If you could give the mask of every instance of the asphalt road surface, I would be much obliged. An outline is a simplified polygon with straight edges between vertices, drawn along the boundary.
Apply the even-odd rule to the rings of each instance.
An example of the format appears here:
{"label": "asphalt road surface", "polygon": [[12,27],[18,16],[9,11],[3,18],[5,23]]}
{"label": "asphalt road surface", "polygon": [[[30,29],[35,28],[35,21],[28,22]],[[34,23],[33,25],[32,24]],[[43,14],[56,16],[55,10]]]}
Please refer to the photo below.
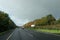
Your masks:
{"label": "asphalt road surface", "polygon": [[6,40],[8,37],[14,30],[11,30],[6,32],[2,35],[0,35],[0,40]]}
{"label": "asphalt road surface", "polygon": [[10,34],[10,36],[5,40],[60,40],[60,36],[58,35],[51,34],[47,33],[37,32],[30,30],[20,28],[16,28],[12,34]]}

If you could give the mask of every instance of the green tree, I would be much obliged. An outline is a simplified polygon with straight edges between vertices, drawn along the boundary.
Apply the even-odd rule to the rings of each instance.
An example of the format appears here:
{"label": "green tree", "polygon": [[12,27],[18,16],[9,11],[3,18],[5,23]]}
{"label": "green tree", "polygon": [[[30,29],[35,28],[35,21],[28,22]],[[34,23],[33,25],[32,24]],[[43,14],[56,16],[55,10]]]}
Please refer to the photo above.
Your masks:
{"label": "green tree", "polygon": [[47,15],[47,20],[49,25],[54,24],[55,24],[56,19],[54,18],[52,14],[48,14],[50,15]]}
{"label": "green tree", "polygon": [[55,22],[58,24],[60,24],[60,18]]}
{"label": "green tree", "polygon": [[[15,23],[13,21],[9,18],[8,14],[1,11],[0,12],[0,32],[6,31],[7,30],[12,29],[16,27]],[[11,22],[9,25],[9,21],[9,20],[11,20],[10,23]]]}

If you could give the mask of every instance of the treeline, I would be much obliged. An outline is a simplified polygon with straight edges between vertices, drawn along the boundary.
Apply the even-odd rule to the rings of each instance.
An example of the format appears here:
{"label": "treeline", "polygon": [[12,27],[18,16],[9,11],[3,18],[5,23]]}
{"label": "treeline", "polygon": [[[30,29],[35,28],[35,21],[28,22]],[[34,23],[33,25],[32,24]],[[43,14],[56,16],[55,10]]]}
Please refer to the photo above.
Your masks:
{"label": "treeline", "polygon": [[12,29],[16,28],[16,26],[14,22],[12,21],[7,13],[0,11],[0,32],[6,31]]}
{"label": "treeline", "polygon": [[[56,20],[55,17],[52,14],[50,14],[46,16],[41,18],[41,19],[36,19],[36,20],[29,22],[24,25],[25,28],[28,28],[31,27],[31,25],[35,25],[35,27],[39,27],[42,28],[43,27],[43,28],[46,28],[46,27],[43,27],[43,26],[47,26],[47,25],[57,25],[57,24],[60,24],[60,19]],[[50,28],[54,28],[54,27],[50,27]],[[42,26],[42,27],[41,27]],[[47,28],[48,28],[48,27]],[[56,28],[56,27],[55,27]]]}

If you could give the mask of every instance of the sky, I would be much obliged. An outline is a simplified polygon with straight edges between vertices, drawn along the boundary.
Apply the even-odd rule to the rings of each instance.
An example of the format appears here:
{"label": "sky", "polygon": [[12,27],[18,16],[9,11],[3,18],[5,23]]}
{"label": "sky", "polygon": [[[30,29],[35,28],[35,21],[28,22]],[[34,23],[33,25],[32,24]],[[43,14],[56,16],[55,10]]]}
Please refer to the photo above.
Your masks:
{"label": "sky", "polygon": [[13,20],[16,25],[20,26],[28,22],[33,20],[38,19],[47,15],[50,14],[54,15],[54,16],[57,20],[60,16],[60,0],[0,0],[0,11],[3,11],[9,14],[9,17]]}

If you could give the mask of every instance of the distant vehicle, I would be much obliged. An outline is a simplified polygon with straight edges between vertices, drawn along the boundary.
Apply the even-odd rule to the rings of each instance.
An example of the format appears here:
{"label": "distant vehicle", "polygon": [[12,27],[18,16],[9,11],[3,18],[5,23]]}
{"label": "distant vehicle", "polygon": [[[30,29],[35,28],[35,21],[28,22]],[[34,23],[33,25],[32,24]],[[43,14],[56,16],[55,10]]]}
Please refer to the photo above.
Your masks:
{"label": "distant vehicle", "polygon": [[21,28],[24,29],[24,27]]}

